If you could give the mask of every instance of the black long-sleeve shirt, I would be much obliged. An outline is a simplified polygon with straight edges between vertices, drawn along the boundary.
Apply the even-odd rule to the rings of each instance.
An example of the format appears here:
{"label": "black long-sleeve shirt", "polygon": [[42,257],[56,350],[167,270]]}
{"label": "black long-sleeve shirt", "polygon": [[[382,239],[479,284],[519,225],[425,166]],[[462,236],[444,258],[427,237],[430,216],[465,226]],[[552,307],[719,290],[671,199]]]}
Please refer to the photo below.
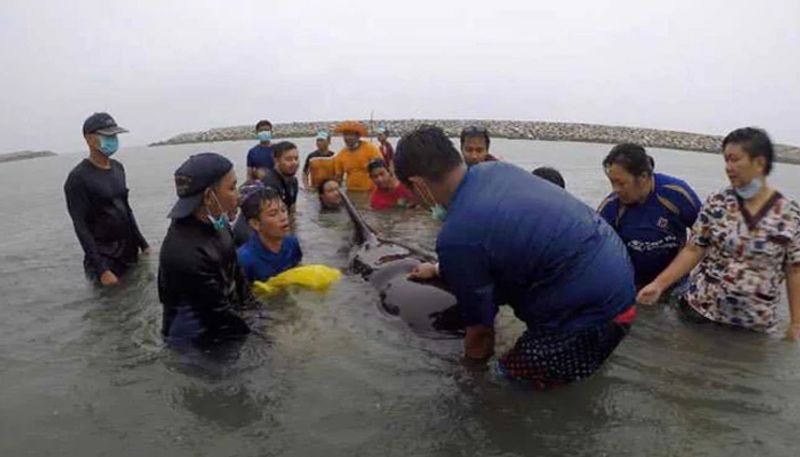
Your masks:
{"label": "black long-sleeve shirt", "polygon": [[249,333],[249,328],[235,310],[256,306],[248,284],[239,265],[232,233],[229,229],[218,231],[209,224],[190,216],[182,219],[173,220],[161,247],[158,283],[159,298],[163,306],[162,334],[169,339],[188,340],[196,342],[208,342],[221,338],[236,337]]}
{"label": "black long-sleeve shirt", "polygon": [[76,234],[85,254],[84,267],[88,276],[96,278],[109,269],[119,276],[132,264],[136,262],[139,250],[144,250],[149,246],[139,230],[128,199],[129,190],[126,185],[125,172],[122,164],[114,160],[110,160],[110,169],[103,169],[94,165],[89,159],[84,159],[70,173],[64,185],[64,189],[68,211],[72,219]]}

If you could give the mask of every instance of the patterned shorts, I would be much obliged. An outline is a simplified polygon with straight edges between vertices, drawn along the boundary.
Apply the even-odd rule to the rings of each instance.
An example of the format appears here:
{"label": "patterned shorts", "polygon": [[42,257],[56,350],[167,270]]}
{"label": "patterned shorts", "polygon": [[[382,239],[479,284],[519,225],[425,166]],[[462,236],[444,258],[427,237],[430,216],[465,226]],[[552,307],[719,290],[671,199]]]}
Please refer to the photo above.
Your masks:
{"label": "patterned shorts", "polygon": [[631,307],[612,321],[600,326],[569,332],[563,332],[540,328],[527,330],[519,339],[511,350],[498,360],[498,370],[505,376],[513,380],[531,383],[535,389],[545,389],[574,382],[588,377],[598,369],[628,333],[636,311]]}

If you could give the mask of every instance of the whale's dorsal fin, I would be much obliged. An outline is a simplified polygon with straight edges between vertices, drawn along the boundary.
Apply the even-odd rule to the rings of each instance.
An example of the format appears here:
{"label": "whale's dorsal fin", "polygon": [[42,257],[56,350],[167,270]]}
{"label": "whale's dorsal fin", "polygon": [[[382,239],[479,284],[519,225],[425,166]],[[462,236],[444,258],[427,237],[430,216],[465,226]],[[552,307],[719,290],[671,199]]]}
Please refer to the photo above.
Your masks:
{"label": "whale's dorsal fin", "polygon": [[350,217],[355,227],[357,240],[360,243],[366,243],[377,244],[378,240],[376,232],[369,226],[344,192],[340,188],[338,191],[341,197],[346,210]]}

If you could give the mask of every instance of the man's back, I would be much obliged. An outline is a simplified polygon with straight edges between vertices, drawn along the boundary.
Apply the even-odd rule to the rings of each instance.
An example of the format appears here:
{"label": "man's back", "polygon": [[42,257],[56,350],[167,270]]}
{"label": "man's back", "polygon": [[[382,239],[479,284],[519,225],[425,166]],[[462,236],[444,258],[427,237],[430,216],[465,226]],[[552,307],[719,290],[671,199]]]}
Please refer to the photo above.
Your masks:
{"label": "man's back", "polygon": [[494,308],[484,303],[481,309],[465,309],[467,320],[485,324],[493,320],[497,304],[511,304],[519,318],[527,322],[529,327],[540,326],[564,329],[580,328],[609,320],[634,302],[633,271],[624,246],[611,228],[590,208],[563,190],[536,178],[518,167],[500,161],[471,168],[450,203],[447,219],[437,241],[442,273],[448,283],[458,284],[468,302],[479,302],[468,297],[489,293],[495,301]]}

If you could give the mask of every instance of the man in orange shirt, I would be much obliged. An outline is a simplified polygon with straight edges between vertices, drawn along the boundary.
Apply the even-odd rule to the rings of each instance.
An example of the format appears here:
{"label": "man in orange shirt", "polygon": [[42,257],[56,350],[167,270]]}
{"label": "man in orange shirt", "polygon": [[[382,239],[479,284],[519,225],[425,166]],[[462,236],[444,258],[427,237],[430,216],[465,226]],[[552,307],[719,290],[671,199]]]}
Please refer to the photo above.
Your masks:
{"label": "man in orange shirt", "polygon": [[367,135],[367,128],[362,123],[355,121],[345,121],[338,125],[335,132],[342,134],[346,146],[334,157],[334,165],[336,178],[340,183],[346,174],[346,186],[348,191],[370,191],[374,189],[374,184],[369,176],[368,164],[371,160],[383,158],[378,148],[372,144],[361,140],[362,137]]}

